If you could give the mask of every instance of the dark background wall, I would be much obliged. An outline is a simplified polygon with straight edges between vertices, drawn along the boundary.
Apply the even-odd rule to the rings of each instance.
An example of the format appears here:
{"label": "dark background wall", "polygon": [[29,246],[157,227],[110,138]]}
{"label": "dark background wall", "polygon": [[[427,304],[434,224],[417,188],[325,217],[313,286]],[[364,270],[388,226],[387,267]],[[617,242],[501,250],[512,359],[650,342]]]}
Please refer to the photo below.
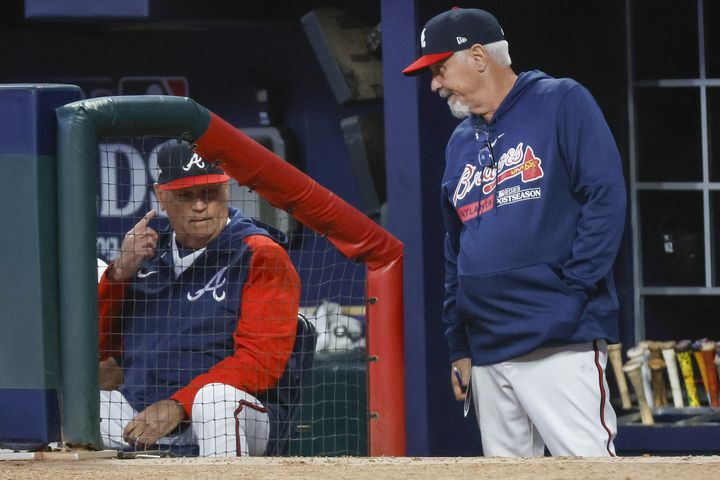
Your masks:
{"label": "dark background wall", "polygon": [[[337,104],[300,23],[300,17],[314,8],[341,3],[324,1],[308,2],[266,1],[263,7],[238,8],[223,2],[149,2],[151,6],[168,4],[169,13],[157,7],[155,17],[148,20],[106,20],[24,21],[22,9],[23,2],[4,0],[7,7],[0,31],[0,53],[4,67],[0,72],[0,82],[62,82],[85,78],[110,79],[111,85],[123,76],[181,76],[187,78],[192,98],[236,125],[244,127],[257,125],[258,103],[255,98],[256,91],[263,88],[268,90],[273,125],[284,128],[296,143],[292,161],[297,162],[320,183],[334,191],[342,191],[346,199],[357,206],[359,201],[340,127],[340,119],[370,106],[341,106]],[[206,4],[206,8],[198,8],[197,3]]]}
{"label": "dark background wall", "polygon": [[[358,207],[360,199],[340,127],[340,119],[356,113],[383,108],[381,101],[339,106],[300,24],[302,14],[330,4],[382,17],[385,84],[389,229],[406,244],[406,339],[407,361],[408,455],[473,455],[481,452],[475,421],[462,418],[462,407],[451,398],[447,352],[441,322],[443,264],[441,247],[443,234],[438,202],[445,144],[456,124],[443,101],[430,92],[428,75],[408,80],[399,71],[415,58],[418,32],[430,17],[453,6],[485,8],[496,15],[505,29],[516,72],[537,68],[557,77],[571,76],[589,88],[604,111],[624,158],[628,158],[625,11],[623,0],[550,0],[536,3],[520,0],[453,1],[427,0],[384,0],[366,3],[334,1],[266,1],[250,6],[228,6],[226,2],[154,1],[148,19],[115,21],[25,21],[21,1],[5,0],[0,27],[0,82],[62,82],[91,77],[114,84],[121,76],[182,76],[188,79],[190,97],[238,126],[256,125],[259,107],[255,95],[257,89],[268,88],[272,124],[286,130],[295,145],[290,158],[316,180]],[[622,327],[624,338],[633,339],[629,245],[626,241],[618,268],[623,308]]]}

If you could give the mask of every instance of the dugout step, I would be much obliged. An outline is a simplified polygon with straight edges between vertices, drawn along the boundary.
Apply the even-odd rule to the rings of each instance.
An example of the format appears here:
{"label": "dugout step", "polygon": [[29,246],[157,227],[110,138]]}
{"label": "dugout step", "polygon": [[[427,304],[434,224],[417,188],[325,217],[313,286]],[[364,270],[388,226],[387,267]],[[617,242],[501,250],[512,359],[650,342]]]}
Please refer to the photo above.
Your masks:
{"label": "dugout step", "polygon": [[618,417],[618,434],[614,442],[618,455],[625,456],[650,454],[664,456],[705,455],[715,455],[720,454],[720,410],[709,407],[690,407],[682,408],[669,407],[652,409],[655,425],[642,425],[638,411]]}
{"label": "dugout step", "polygon": [[35,451],[20,451],[0,450],[0,460],[14,461],[23,460],[69,461],[70,460],[86,460],[95,459],[118,458],[118,452],[115,450],[103,450],[69,449],[67,450]]}
{"label": "dugout step", "polygon": [[[682,426],[694,425],[708,423],[720,422],[720,410],[709,407],[687,407],[683,408],[669,407],[651,409],[655,422],[661,426],[673,425]],[[642,426],[639,412],[634,412],[618,417],[618,426],[631,426],[633,425]]]}

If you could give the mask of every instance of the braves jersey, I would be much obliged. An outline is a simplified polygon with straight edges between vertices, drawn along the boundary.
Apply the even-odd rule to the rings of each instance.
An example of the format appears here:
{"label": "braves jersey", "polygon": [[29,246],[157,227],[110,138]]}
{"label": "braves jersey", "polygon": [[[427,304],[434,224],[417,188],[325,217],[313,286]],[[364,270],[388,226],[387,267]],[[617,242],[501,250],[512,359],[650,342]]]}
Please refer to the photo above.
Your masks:
{"label": "braves jersey", "polygon": [[[273,389],[283,375],[295,341],[300,292],[300,281],[286,251],[263,229],[234,209],[230,209],[231,220],[219,235],[189,267],[177,276],[173,262],[171,230],[160,233],[155,256],[145,262],[129,283],[111,283],[105,274],[99,285],[100,331],[100,357],[114,356],[120,360],[124,376],[120,390],[137,412],[162,399],[173,398],[182,405],[188,416],[192,419],[192,403],[196,393],[204,385],[215,382],[227,384],[247,392],[264,402],[284,402]],[[287,414],[287,408],[283,407],[270,412],[273,419]]]}
{"label": "braves jersey", "polygon": [[474,114],[458,125],[446,148],[446,166],[442,186],[442,210],[447,233],[445,245],[446,271],[444,317],[451,361],[471,356],[474,365],[487,365],[514,358],[540,348],[604,339],[617,342],[618,301],[611,271],[624,229],[626,194],[619,153],[599,107],[586,89],[571,79],[554,79],[539,71],[522,73],[489,122]]}

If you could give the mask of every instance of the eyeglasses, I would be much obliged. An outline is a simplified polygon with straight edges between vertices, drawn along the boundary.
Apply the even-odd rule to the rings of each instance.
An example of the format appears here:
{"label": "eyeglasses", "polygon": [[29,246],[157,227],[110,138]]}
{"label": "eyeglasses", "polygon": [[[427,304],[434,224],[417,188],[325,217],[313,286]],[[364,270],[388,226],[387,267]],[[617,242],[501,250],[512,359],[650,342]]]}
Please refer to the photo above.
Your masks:
{"label": "eyeglasses", "polygon": [[481,148],[478,154],[478,160],[480,164],[483,168],[496,168],[497,164],[489,137],[484,140]]}
{"label": "eyeglasses", "polygon": [[175,190],[171,190],[173,200],[178,202],[189,203],[194,202],[197,200],[201,200],[206,203],[218,201],[221,199],[224,192],[225,186],[223,185],[213,185],[205,187],[197,187]]}

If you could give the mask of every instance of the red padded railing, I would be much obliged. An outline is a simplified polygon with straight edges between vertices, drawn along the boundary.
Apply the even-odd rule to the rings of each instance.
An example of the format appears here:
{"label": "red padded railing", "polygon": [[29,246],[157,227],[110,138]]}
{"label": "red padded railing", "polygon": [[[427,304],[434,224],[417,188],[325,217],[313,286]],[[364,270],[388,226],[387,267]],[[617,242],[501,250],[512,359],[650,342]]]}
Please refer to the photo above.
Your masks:
{"label": "red padded railing", "polygon": [[254,190],[276,207],[289,212],[299,221],[326,237],[348,258],[366,263],[368,270],[367,280],[368,368],[368,395],[370,456],[405,456],[404,360],[402,259],[403,255],[402,243],[362,213],[294,167],[216,115],[211,114],[210,124],[206,132],[196,141],[199,154],[211,161],[222,159],[225,171],[240,183]]}

